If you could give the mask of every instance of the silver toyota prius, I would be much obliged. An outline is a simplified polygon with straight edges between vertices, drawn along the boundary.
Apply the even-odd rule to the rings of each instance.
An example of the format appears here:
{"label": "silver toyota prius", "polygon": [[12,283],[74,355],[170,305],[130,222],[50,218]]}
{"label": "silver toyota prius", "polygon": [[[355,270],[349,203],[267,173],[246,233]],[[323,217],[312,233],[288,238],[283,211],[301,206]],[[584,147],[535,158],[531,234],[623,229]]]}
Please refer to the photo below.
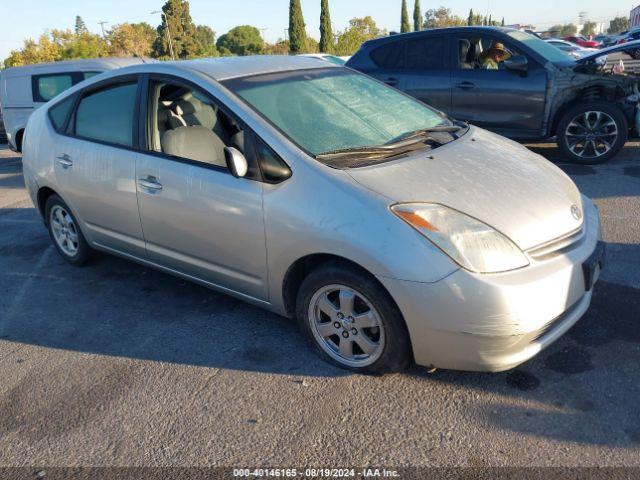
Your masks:
{"label": "silver toyota prius", "polygon": [[146,64],[101,74],[56,97],[32,116],[26,131],[23,157],[25,182],[60,255],[73,265],[84,265],[94,249],[121,256],[204,285],[297,320],[319,356],[341,367],[361,372],[383,373],[402,370],[411,360],[426,367],[478,371],[503,371],[525,362],[564,334],[587,310],[604,260],[598,211],[561,170],[517,143],[453,119],[367,76],[314,58],[265,56]]}

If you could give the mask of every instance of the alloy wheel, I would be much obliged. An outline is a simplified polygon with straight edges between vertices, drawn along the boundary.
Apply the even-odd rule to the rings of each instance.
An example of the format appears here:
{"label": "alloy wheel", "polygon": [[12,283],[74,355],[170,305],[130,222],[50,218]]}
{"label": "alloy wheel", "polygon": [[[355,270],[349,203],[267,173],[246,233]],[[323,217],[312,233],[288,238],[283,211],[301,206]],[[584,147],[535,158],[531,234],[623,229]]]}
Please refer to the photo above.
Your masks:
{"label": "alloy wheel", "polygon": [[617,125],[613,118],[607,113],[599,111],[588,111],[581,113],[572,119],[566,129],[565,134],[567,146],[572,153],[578,157],[588,159],[593,159],[598,158],[610,152],[616,143],[619,134]]}
{"label": "alloy wheel", "polygon": [[54,239],[59,247],[66,256],[73,257],[78,253],[79,243],[78,232],[72,217],[66,209],[59,205],[55,205],[51,210],[50,215],[50,223]]}
{"label": "alloy wheel", "polygon": [[329,285],[318,290],[312,297],[309,307],[308,317],[313,335],[321,348],[330,356],[342,364],[352,367],[366,367],[376,362],[382,354],[385,346],[385,331],[380,315],[372,304],[364,295],[349,287],[342,285]]}

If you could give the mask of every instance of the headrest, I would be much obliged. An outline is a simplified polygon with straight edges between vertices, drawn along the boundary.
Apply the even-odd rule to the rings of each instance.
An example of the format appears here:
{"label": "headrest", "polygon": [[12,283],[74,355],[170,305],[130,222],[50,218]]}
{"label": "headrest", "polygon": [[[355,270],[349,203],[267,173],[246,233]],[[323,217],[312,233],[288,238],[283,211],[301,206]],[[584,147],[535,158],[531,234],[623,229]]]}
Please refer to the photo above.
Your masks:
{"label": "headrest", "polygon": [[169,117],[169,111],[163,109],[159,109],[157,115],[157,119],[159,124],[166,123]]}
{"label": "headrest", "polygon": [[193,114],[196,111],[194,105],[189,102],[185,101],[178,101],[173,105],[173,110],[175,114],[181,116]]}
{"label": "headrest", "polygon": [[460,58],[466,59],[466,57],[468,53],[471,46],[471,44],[469,40],[465,39],[460,39],[459,44],[459,48]]}

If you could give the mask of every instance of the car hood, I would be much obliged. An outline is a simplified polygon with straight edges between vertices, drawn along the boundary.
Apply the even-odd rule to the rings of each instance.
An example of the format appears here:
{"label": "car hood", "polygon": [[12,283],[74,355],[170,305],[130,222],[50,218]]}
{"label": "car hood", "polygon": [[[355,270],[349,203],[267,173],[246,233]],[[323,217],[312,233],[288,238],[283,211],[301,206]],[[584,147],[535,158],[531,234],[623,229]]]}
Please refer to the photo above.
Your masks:
{"label": "car hood", "polygon": [[613,53],[627,51],[635,50],[640,48],[640,39],[635,41],[629,42],[623,44],[610,47],[598,50],[594,53],[586,56],[580,59],[577,63],[582,64],[587,63],[605,55],[609,55]]}
{"label": "car hood", "polygon": [[388,198],[391,203],[421,202],[442,204],[481,220],[507,236],[523,250],[531,249],[576,231],[582,224],[582,214],[578,221],[572,212],[577,205],[582,212],[581,195],[574,183],[558,168],[539,155],[535,154],[519,144],[476,127],[472,127],[462,138],[431,151],[423,150],[393,161],[366,167],[347,169],[348,174],[359,184]]}

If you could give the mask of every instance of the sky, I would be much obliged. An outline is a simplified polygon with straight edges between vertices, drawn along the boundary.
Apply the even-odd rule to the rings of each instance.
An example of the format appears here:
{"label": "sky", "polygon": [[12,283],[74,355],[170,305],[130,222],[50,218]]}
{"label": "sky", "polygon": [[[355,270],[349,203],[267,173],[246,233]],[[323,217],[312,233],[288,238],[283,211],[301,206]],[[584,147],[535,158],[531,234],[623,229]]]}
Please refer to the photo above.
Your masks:
{"label": "sky", "polygon": [[[155,26],[160,22],[159,15],[149,13],[162,7],[163,0],[0,0],[2,26],[0,30],[0,59],[6,58],[12,49],[20,48],[24,39],[37,37],[48,29],[61,28],[73,28],[76,15],[80,15],[90,30],[99,34],[101,28],[98,22],[108,22],[104,27],[120,23],[145,21]],[[513,0],[436,0],[421,0],[423,10],[443,5],[465,19],[471,7],[475,12],[490,13],[495,20],[504,17],[507,24],[532,24],[541,29],[558,23],[577,22],[579,12],[583,10],[592,21],[604,22],[618,15],[627,16],[637,0],[574,0],[570,1],[538,0],[534,2],[524,2]],[[250,24],[262,29],[264,38],[271,43],[283,37],[288,24],[288,0],[190,0],[191,12],[194,23],[211,26],[218,36],[237,25]],[[330,0],[332,19],[335,29],[343,30],[351,18],[371,15],[379,26],[391,31],[400,29],[401,0]],[[318,39],[320,0],[301,0],[308,33]],[[413,0],[408,0],[410,16],[413,10]]]}

